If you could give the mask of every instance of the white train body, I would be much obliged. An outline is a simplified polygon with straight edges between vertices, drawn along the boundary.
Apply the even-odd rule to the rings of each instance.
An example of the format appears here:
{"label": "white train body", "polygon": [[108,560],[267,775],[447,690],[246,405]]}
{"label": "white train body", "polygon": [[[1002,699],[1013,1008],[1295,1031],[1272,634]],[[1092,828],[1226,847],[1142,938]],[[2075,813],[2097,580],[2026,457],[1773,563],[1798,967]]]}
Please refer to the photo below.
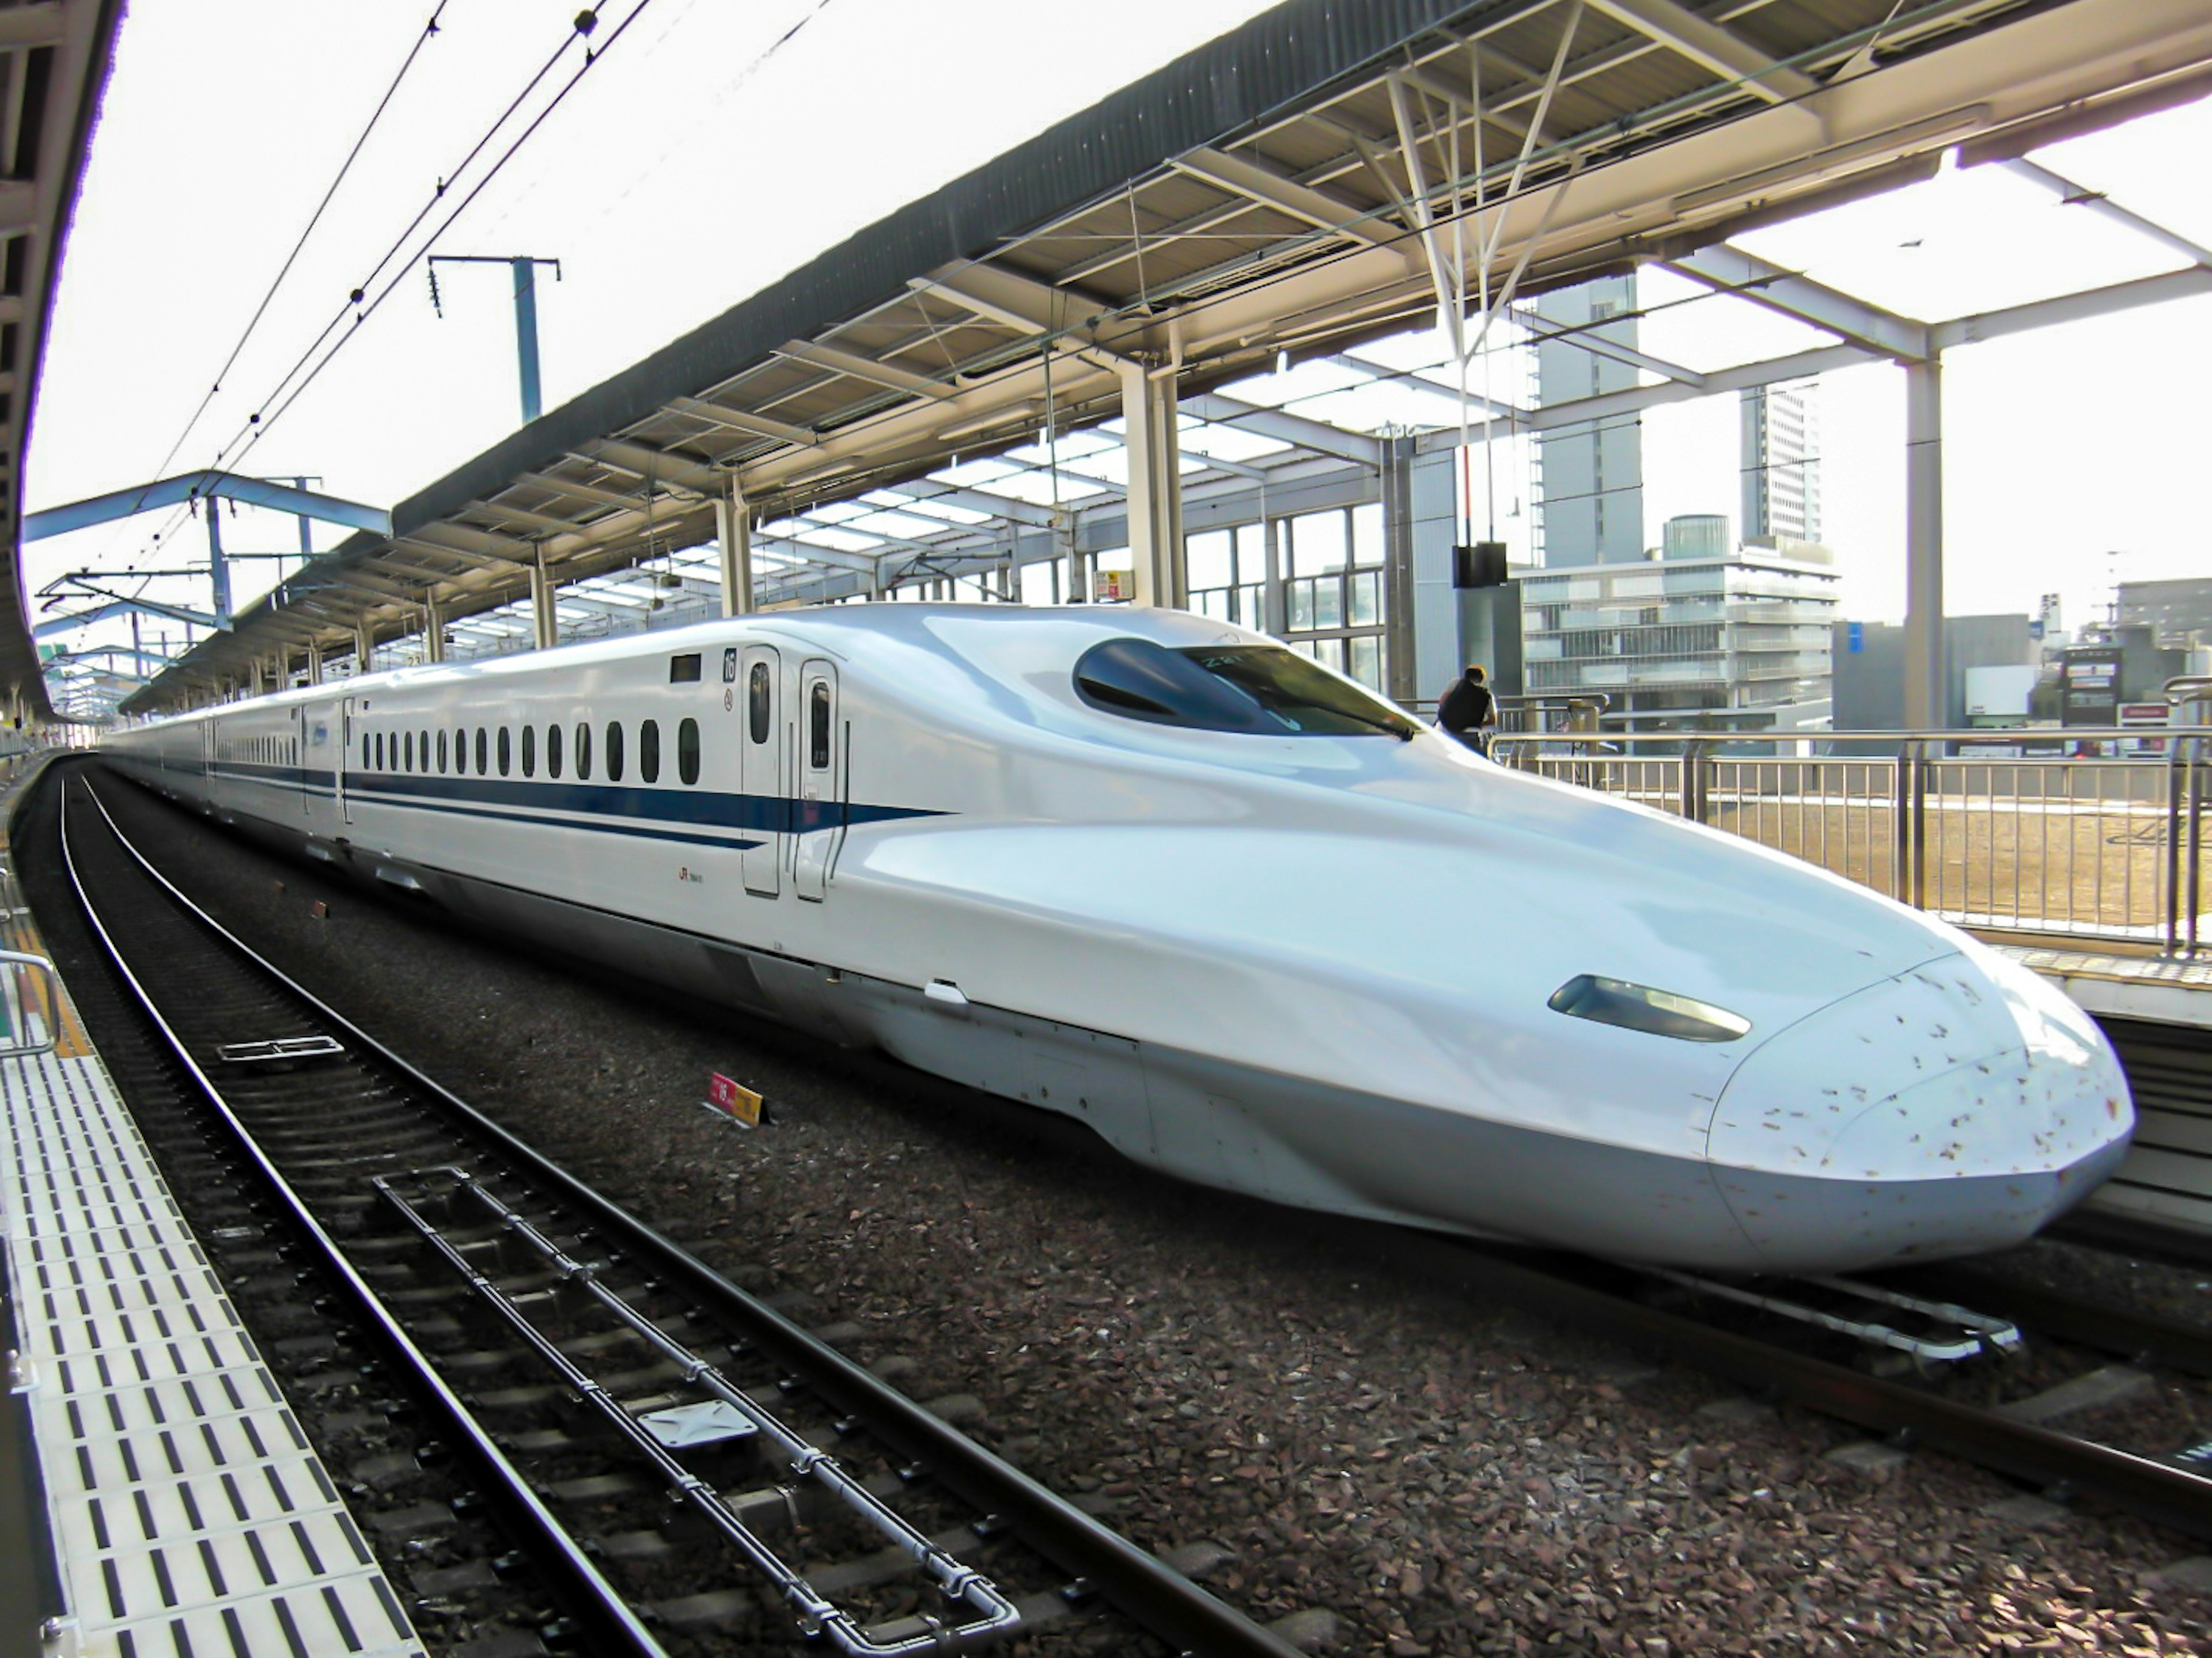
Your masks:
{"label": "white train body", "polygon": [[1088,1122],[1122,1154],[1190,1179],[1304,1206],[1730,1272],[1834,1270],[1996,1248],[2028,1236],[2117,1166],[2133,1122],[2125,1081],[2101,1033],[2063,995],[1955,930],[1784,856],[1633,805],[1498,768],[1433,732],[1399,737],[1356,722],[1395,712],[1330,676],[1348,716],[1297,732],[1198,663],[1302,663],[1259,637],[1172,611],[882,604],[757,616],[525,656],[376,675],[158,722],[118,735],[111,758],[143,782],[337,865],[425,893],[464,915]]}

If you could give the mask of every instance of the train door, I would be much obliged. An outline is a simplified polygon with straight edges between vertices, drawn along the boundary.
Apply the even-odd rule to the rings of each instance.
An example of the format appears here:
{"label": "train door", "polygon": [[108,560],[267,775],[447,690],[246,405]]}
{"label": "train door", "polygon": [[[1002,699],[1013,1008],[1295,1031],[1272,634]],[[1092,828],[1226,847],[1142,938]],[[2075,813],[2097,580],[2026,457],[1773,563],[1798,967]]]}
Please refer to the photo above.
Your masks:
{"label": "train door", "polygon": [[337,746],[333,768],[333,784],[343,823],[350,823],[354,821],[352,800],[347,786],[349,769],[352,763],[356,699],[349,696],[343,699]]}
{"label": "train door", "polygon": [[780,896],[781,858],[787,829],[789,805],[783,773],[783,726],[780,656],[773,647],[751,646],[744,653],[740,689],[744,713],[741,747],[741,790],[747,806],[747,823],[759,832],[758,840],[740,853],[744,883],[748,892],[770,897]]}
{"label": "train door", "polygon": [[805,661],[799,674],[800,736],[795,809],[794,887],[800,899],[821,902],[846,829],[846,768],[835,666],[824,659]]}

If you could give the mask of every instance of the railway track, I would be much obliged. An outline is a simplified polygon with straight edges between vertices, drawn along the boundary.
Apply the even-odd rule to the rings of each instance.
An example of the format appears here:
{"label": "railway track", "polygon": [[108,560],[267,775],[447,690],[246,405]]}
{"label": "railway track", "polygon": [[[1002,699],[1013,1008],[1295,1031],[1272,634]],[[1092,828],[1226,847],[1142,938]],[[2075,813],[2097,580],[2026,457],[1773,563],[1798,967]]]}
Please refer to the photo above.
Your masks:
{"label": "railway track", "polygon": [[[1294,1649],[1006,1463],[540,1157],[223,935],[126,843],[85,778],[63,779],[62,837],[71,881],[124,985],[171,1049],[173,1091],[198,1094],[202,1142],[180,1181],[229,1191],[256,1218],[216,1230],[296,1290],[305,1260],[379,1352],[358,1369],[434,1420],[436,1444],[380,1459],[403,1485],[442,1453],[464,1469],[467,1511],[486,1507],[526,1549],[539,1583],[595,1654],[781,1650],[793,1644],[890,1658],[1020,1642],[1020,1649],[1288,1655]],[[494,1588],[463,1567],[434,1580],[431,1589]],[[345,1345],[325,1329],[302,1333],[307,1350]]]}
{"label": "railway track", "polygon": [[[1788,1400],[1860,1428],[1879,1441],[1954,1455],[2060,1500],[2087,1499],[2199,1538],[2212,1537],[2212,1444],[2179,1442],[2154,1455],[2105,1442],[2056,1425],[2074,1398],[2157,1383],[2141,1370],[2092,1373],[2046,1365],[2034,1385],[2014,1384],[2003,1361],[1984,1361],[1978,1368],[1912,1378],[1873,1374],[1840,1346],[1796,1324],[1766,1326],[1730,1302],[1702,1302],[1665,1279],[1610,1264],[1407,1235],[1389,1250],[1396,1263],[1424,1276],[1480,1289],[1531,1314],[1659,1353],[1774,1400]],[[2133,1366],[2200,1379],[2212,1364],[2212,1336],[2203,1328],[2067,1295],[2009,1284],[1971,1267],[1889,1279],[2018,1326],[2031,1351],[2057,1341],[2125,1359]]]}

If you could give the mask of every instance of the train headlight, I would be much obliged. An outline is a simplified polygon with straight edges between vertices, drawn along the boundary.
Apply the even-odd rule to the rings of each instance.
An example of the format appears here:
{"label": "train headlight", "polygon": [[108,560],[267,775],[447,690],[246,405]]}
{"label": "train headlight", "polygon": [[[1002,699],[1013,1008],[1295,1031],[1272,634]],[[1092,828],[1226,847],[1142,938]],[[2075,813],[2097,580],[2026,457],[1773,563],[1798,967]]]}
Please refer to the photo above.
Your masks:
{"label": "train headlight", "polygon": [[1751,1023],[1738,1014],[1693,998],[1632,982],[1584,973],[1565,982],[1548,999],[1547,1005],[1556,1011],[1596,1022],[1692,1042],[1722,1042],[1738,1040],[1752,1029]]}

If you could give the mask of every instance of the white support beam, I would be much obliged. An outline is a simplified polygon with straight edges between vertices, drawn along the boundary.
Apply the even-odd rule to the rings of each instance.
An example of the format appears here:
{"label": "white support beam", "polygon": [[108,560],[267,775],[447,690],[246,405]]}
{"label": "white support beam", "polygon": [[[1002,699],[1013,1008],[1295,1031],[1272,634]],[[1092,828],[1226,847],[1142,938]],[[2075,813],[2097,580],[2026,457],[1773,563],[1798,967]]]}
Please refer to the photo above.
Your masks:
{"label": "white support beam", "polygon": [[1906,610],[1905,625],[1905,720],[1908,729],[1942,729],[1944,726],[1943,532],[1941,358],[1931,357],[1905,365],[1906,428]]}
{"label": "white support beam", "polygon": [[548,473],[526,472],[518,474],[514,481],[517,485],[529,485],[580,500],[623,509],[643,511],[648,504],[648,497],[635,494],[626,494]]}
{"label": "white support beam", "polygon": [[776,348],[775,355],[892,389],[941,399],[955,395],[955,389],[940,381],[908,369],[822,343],[794,340]]}
{"label": "white support beam", "polygon": [[908,279],[910,290],[936,295],[982,317],[1023,333],[1057,337],[1073,329],[1084,329],[1111,308],[1107,303],[1075,291],[1050,286],[986,260],[948,268],[931,276]]}
{"label": "white support beam", "polygon": [[902,492],[913,494],[918,505],[933,501],[1037,528],[1050,528],[1054,517],[1049,507],[972,487],[932,487],[929,495],[920,494],[923,483],[918,483]]}
{"label": "white support beam", "polygon": [[557,617],[555,598],[555,584],[541,559],[531,569],[531,598],[534,649],[552,649],[557,643]]}
{"label": "white support beam", "polygon": [[1620,342],[1605,337],[1593,329],[1544,331],[1540,328],[1531,328],[1531,344],[1555,341],[1628,366],[1649,370],[1668,379],[1701,389],[1707,377],[1698,371],[1661,359]]}
{"label": "white support beam", "polygon": [[1128,474],[1127,521],[1135,577],[1135,602],[1140,605],[1182,610],[1188,603],[1184,551],[1177,440],[1178,415],[1173,376],[1154,376],[1139,363],[1125,364],[1121,373]]}
{"label": "white support beam", "polygon": [[1742,82],[1747,91],[1771,105],[1804,98],[1820,90],[1820,83],[1798,70],[1777,63],[1741,36],[1674,0],[1588,0],[1593,7],[1694,62],[1724,81]]}
{"label": "white support beam", "polygon": [[[1542,407],[1522,416],[1516,427],[1498,427],[1498,436],[1562,429],[1710,396],[1810,377],[1866,363],[1870,355],[1857,346],[1834,345],[1707,374],[1702,388],[1678,382],[1626,389]],[[1417,453],[1426,455],[1459,446],[1460,432],[1455,428],[1423,434],[1416,440]]]}
{"label": "white support beam", "polygon": [[1903,362],[1926,357],[1936,349],[1928,324],[1892,313],[1727,244],[1719,244],[1666,263],[1666,267],[1722,292],[1730,293],[1838,335],[1850,342]]}
{"label": "white support beam", "polygon": [[1944,322],[1935,325],[1930,331],[1932,344],[1939,350],[2044,328],[2212,293],[2212,268],[2192,266],[2183,270]]}
{"label": "white support beam", "polygon": [[678,495],[688,493],[695,502],[710,500],[720,493],[723,481],[709,465],[694,458],[678,455],[632,440],[610,439],[595,440],[588,450],[575,458],[607,469],[628,473]]}
{"label": "white support beam", "polygon": [[1343,459],[1379,468],[1382,447],[1376,439],[1348,432],[1282,410],[1247,404],[1219,393],[1200,393],[1183,401],[1183,410],[1197,417],[1225,424]]}
{"label": "white support beam", "polygon": [[1174,158],[1170,164],[1175,169],[1252,202],[1274,209],[1308,223],[1377,246],[1397,241],[1399,233],[1365,207],[1307,185],[1255,161],[1203,147]]}
{"label": "white support beam", "polygon": [[679,397],[670,399],[665,406],[672,411],[752,435],[772,439],[801,447],[815,447],[817,435],[808,429],[753,413],[689,397]]}
{"label": "white support beam", "polygon": [[738,484],[733,481],[726,494],[715,502],[720,557],[720,614],[726,617],[751,614],[757,608],[750,511]]}
{"label": "white support beam", "polygon": [[2008,169],[2051,191],[2065,204],[2081,206],[2149,239],[2191,264],[2212,266],[2212,250],[2112,201],[2108,196],[2078,185],[2055,172],[2026,158],[2016,158],[2002,164]]}

